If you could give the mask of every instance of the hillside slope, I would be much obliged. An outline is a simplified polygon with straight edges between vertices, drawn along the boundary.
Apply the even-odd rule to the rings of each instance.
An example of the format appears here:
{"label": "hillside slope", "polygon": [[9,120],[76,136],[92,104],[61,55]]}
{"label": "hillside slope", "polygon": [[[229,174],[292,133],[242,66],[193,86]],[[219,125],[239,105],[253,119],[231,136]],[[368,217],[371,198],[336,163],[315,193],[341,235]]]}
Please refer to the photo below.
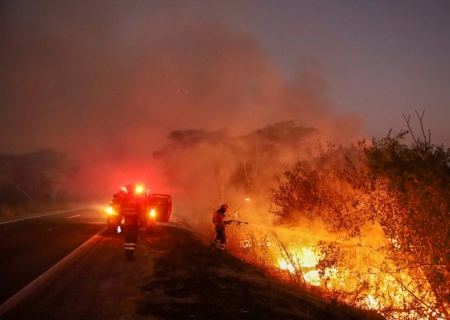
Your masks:
{"label": "hillside slope", "polygon": [[139,303],[138,312],[142,315],[150,315],[166,319],[381,319],[378,315],[356,310],[343,306],[338,306],[326,303],[298,289],[286,285],[267,277],[259,270],[239,260],[225,252],[211,249],[185,229],[161,227],[151,237],[148,248],[150,253],[154,258],[154,278],[142,288],[146,298]]}
{"label": "hillside slope", "polygon": [[265,319],[383,319],[379,315],[372,313],[327,303],[308,293],[265,276],[263,272],[224,252],[212,249],[186,229],[168,226],[158,225],[152,233],[141,236],[133,261],[127,261],[124,254],[122,238],[116,235],[106,235],[67,270],[50,284],[21,303],[2,318],[9,319]]}

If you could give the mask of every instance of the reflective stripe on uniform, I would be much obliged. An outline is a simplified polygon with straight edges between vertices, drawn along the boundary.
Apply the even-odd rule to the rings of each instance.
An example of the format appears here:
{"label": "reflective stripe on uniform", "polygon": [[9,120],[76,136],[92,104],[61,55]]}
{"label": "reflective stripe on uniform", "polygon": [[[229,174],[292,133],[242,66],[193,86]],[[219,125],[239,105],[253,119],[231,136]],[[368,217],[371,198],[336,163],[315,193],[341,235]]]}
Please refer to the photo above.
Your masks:
{"label": "reflective stripe on uniform", "polygon": [[125,250],[135,250],[136,246],[136,243],[126,243],[124,244]]}

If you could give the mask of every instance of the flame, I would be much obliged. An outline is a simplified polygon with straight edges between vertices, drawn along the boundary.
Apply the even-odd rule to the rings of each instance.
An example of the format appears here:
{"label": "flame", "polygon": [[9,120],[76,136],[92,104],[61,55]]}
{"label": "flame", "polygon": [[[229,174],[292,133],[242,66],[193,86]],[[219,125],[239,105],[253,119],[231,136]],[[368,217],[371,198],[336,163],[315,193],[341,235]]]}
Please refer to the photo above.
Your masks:
{"label": "flame", "polygon": [[279,268],[282,270],[287,270],[291,273],[293,273],[295,272],[295,268],[292,264],[287,262],[285,259],[281,259],[279,262]]}
{"label": "flame", "polygon": [[[420,295],[409,285],[416,281],[412,276],[405,272],[399,273],[396,278],[392,276],[390,277],[381,271],[377,272],[374,271],[366,278],[357,277],[361,274],[353,273],[348,270],[339,272],[337,268],[326,268],[322,276],[316,269],[318,262],[312,250],[304,247],[289,250],[289,261],[284,258],[278,259],[278,268],[287,271],[292,274],[301,274],[306,283],[315,286],[322,286],[332,290],[351,291],[355,290],[364,282],[368,283],[364,287],[367,291],[367,295],[359,300],[356,304],[357,307],[374,310],[382,310],[392,308],[393,305],[401,310],[402,306],[415,303],[414,299],[411,295],[411,291],[418,296]],[[445,320],[445,316],[440,314],[435,311],[430,310],[428,316],[424,317],[420,317],[414,310],[406,312],[402,311],[391,313],[389,319],[428,319]],[[429,295],[423,295],[431,305],[435,298]],[[426,282],[424,277],[422,286],[417,286],[422,289]]]}
{"label": "flame", "polygon": [[306,282],[307,282],[312,285],[317,286],[321,285],[321,281],[319,273],[317,270],[313,270],[304,274],[303,276]]}
{"label": "flame", "polygon": [[278,263],[280,270],[286,270],[292,274],[300,271],[303,275],[304,280],[310,284],[316,286],[320,286],[321,282],[318,270],[311,270],[303,271],[302,269],[306,268],[310,269],[316,266],[318,262],[313,251],[310,248],[303,247],[294,253],[292,257],[292,262],[289,262],[284,258],[279,259]]}
{"label": "flame", "polygon": [[318,262],[315,255],[313,251],[307,248],[303,247],[302,249],[301,247],[301,253],[300,255],[301,263],[300,265],[304,267],[314,267],[316,266]]}
{"label": "flame", "polygon": [[[263,258],[270,271],[273,267],[284,272],[278,274],[290,282],[300,276],[306,284],[316,287],[327,297],[334,299],[338,298],[340,302],[364,309],[375,310],[388,319],[441,320],[446,319],[446,315],[438,312],[434,307],[436,300],[427,283],[427,279],[422,271],[418,269],[411,269],[400,270],[386,258],[385,251],[382,250],[384,243],[380,243],[376,247],[371,240],[366,243],[361,240],[353,244],[347,242],[342,246],[343,254],[343,260],[339,260],[339,264],[331,264],[328,268],[320,250],[315,253],[316,243],[302,237],[297,234],[288,241],[281,243],[277,237],[273,238],[264,233],[260,227],[256,226],[251,238],[246,237],[239,240],[239,247],[243,249],[245,254],[255,252],[258,258],[257,262],[260,266]],[[395,243],[392,239],[386,239],[386,242]],[[252,262],[247,257],[243,256],[247,261]],[[294,278],[286,276],[294,274]],[[422,303],[422,307],[416,307]]]}
{"label": "flame", "polygon": [[236,233],[230,239],[236,247],[235,254],[248,262],[264,268],[286,281],[293,281],[298,284],[312,286],[327,299],[332,299],[358,308],[376,311],[387,319],[430,320],[450,320],[445,312],[447,304],[437,299],[428,280],[426,267],[403,267],[388,255],[387,246],[399,247],[398,241],[384,237],[379,231],[378,226],[370,226],[370,236],[363,236],[357,239],[337,239],[328,235],[325,230],[318,229],[316,233],[310,233],[310,229],[276,227],[270,228],[257,224],[248,227],[245,231],[241,229],[231,230]]}

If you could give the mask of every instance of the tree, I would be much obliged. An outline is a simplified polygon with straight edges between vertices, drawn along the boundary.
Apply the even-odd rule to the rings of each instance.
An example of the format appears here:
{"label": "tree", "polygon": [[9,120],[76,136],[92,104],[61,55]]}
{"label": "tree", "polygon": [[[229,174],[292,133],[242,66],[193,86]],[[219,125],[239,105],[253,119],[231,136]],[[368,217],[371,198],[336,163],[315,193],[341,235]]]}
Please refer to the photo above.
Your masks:
{"label": "tree", "polygon": [[244,190],[247,195],[253,198],[259,198],[267,195],[274,175],[280,173],[284,165],[291,164],[294,160],[308,152],[308,139],[312,137],[316,131],[314,128],[305,128],[301,126],[297,126],[293,121],[281,121],[254,131],[239,138],[237,142],[240,147],[240,151],[237,155],[240,160],[240,166],[236,168],[232,181],[234,185]]}
{"label": "tree", "polygon": [[37,202],[46,200],[54,196],[66,176],[72,174],[76,171],[76,166],[69,160],[65,154],[51,149],[46,149],[20,155],[12,155],[0,154],[0,177],[16,186],[32,202]]}
{"label": "tree", "polygon": [[278,184],[277,188],[272,188],[271,201],[272,201],[271,212],[278,216],[280,223],[296,224],[298,218],[306,218],[310,220],[321,220],[326,227],[332,232],[341,234],[345,237],[354,237],[360,235],[362,226],[369,221],[373,221],[375,216],[373,193],[374,181],[364,162],[364,154],[359,146],[352,145],[348,147],[329,145],[327,150],[321,150],[318,156],[297,161],[291,168],[287,168],[284,172],[284,179],[277,177]]}
{"label": "tree", "polygon": [[[279,183],[277,188],[272,189],[272,204],[271,211],[279,217],[280,223],[295,223],[295,219],[302,217],[312,220],[320,219],[330,232],[343,239],[359,238],[363,225],[373,223],[381,226],[387,244],[382,249],[389,261],[381,271],[393,277],[409,296],[409,300],[418,314],[429,315],[433,313],[449,317],[448,310],[450,303],[450,270],[449,266],[450,194],[450,150],[440,146],[433,145],[427,140],[414,139],[413,146],[407,146],[402,140],[407,132],[402,132],[395,137],[387,136],[379,140],[374,139],[371,145],[363,141],[357,145],[346,148],[331,146],[318,156],[296,162],[294,166],[285,170],[283,179],[278,178]],[[408,282],[397,275],[407,273]],[[404,308],[413,308],[410,304]]]}
{"label": "tree", "polygon": [[377,179],[386,179],[389,183],[389,191],[397,199],[385,208],[379,219],[387,238],[391,239],[389,251],[390,256],[399,268],[417,271],[426,276],[429,286],[427,290],[431,290],[436,298],[436,302],[442,313],[450,306],[450,211],[450,149],[445,150],[443,146],[433,145],[427,140],[414,139],[414,144],[410,147],[400,142],[407,132],[403,132],[393,138],[389,136],[380,140],[374,140],[372,146],[365,148],[369,166]]}

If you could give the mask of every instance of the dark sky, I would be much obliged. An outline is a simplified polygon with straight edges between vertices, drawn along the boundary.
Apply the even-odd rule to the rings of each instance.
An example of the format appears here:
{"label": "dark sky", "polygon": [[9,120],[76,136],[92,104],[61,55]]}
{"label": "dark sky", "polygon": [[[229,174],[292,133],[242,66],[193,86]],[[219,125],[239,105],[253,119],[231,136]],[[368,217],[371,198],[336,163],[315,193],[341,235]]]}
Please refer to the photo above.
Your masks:
{"label": "dark sky", "polygon": [[23,152],[50,147],[69,152],[86,162],[108,159],[144,165],[142,159],[161,146],[170,131],[200,128],[210,130],[226,128],[234,133],[244,133],[281,120],[293,120],[300,125],[316,127],[321,133],[320,139],[347,142],[360,137],[383,137],[391,128],[396,132],[407,127],[401,113],[415,117],[415,110],[426,110],[424,125],[432,130],[432,142],[449,145],[450,135],[447,125],[450,117],[450,1],[299,1],[295,0],[271,1],[153,1],[147,0],[113,1],[5,0],[1,2],[0,29],[0,152]]}
{"label": "dark sky", "polygon": [[246,22],[255,36],[275,62],[285,76],[289,76],[304,59],[312,59],[320,65],[320,69],[329,85],[328,97],[331,101],[331,105],[336,112],[356,111],[364,120],[363,135],[379,137],[384,136],[391,127],[396,132],[405,126],[402,114],[415,116],[415,109],[421,113],[425,109],[425,126],[431,129],[434,143],[445,143],[446,147],[450,142],[450,132],[447,128],[450,120],[450,37],[450,2],[445,0],[427,1],[418,0],[374,1],[355,0],[327,1],[285,1],[260,1]]}

